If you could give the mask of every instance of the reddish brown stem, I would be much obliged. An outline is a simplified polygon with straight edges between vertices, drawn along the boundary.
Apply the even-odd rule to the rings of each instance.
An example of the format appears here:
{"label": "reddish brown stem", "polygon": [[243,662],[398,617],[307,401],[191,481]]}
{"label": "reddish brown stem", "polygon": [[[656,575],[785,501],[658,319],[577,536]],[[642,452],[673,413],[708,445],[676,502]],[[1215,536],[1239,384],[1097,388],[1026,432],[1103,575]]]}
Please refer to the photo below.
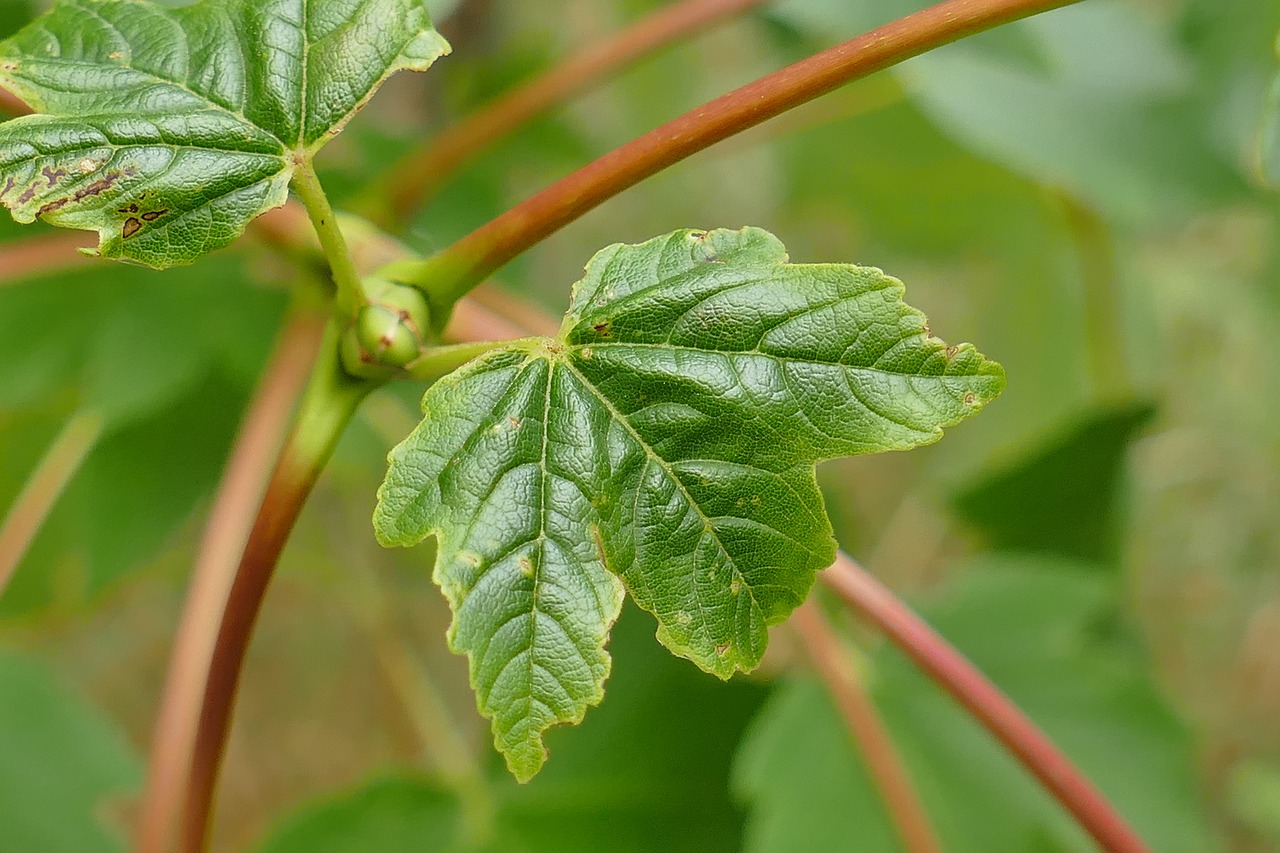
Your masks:
{"label": "reddish brown stem", "polygon": [[274,459],[278,455],[292,413],[306,383],[326,320],[323,314],[297,310],[285,324],[240,429],[205,528],[185,606],[177,632],[155,726],[140,819],[137,849],[142,853],[167,853],[171,850],[183,804],[184,784],[190,771],[201,710],[221,620],[240,559]]}
{"label": "reddish brown stem", "polygon": [[29,238],[0,246],[0,286],[26,278],[60,272],[80,267],[93,262],[93,258],[79,251],[84,241],[81,235],[52,234]]}
{"label": "reddish brown stem", "polygon": [[392,221],[381,223],[389,227],[406,221],[436,192],[441,182],[478,153],[530,120],[583,91],[606,80],[648,54],[762,4],[765,0],[681,0],[661,9],[609,37],[599,41],[541,75],[507,93],[433,138],[428,147],[412,152],[392,167],[367,197],[375,200],[388,199]]}
{"label": "reddish brown stem", "polygon": [[911,853],[940,853],[942,848],[923,805],[888,731],[871,698],[864,689],[834,630],[814,601],[810,599],[793,614],[790,621],[803,641],[830,693],[837,703],[905,849]]}
{"label": "reddish brown stem", "polygon": [[225,601],[207,671],[189,775],[184,815],[179,836],[179,849],[185,853],[198,853],[205,850],[215,791],[244,660],[261,605],[281,553],[309,495],[352,415],[372,385],[349,378],[337,362],[338,326],[331,320],[320,346],[319,357],[290,434],[267,485]]}
{"label": "reddish brown stem", "polygon": [[698,107],[594,161],[487,223],[426,261],[397,264],[388,273],[428,289],[441,314],[466,291],[518,255],[613,196],[693,154],[845,84],[957,39],[1024,17],[1072,4],[1080,0],[947,0],[819,53]]}
{"label": "reddish brown stem", "polygon": [[840,554],[835,563],[820,577],[858,613],[870,620],[896,645],[917,663],[932,679],[943,687],[1019,760],[1074,817],[1104,850],[1114,853],[1149,853],[1139,836],[1079,770],[1015,704],[979,670],[873,576],[846,555]]}
{"label": "reddish brown stem", "polygon": [[13,117],[25,115],[31,113],[30,107],[15,95],[0,87],[0,114],[5,114]]}

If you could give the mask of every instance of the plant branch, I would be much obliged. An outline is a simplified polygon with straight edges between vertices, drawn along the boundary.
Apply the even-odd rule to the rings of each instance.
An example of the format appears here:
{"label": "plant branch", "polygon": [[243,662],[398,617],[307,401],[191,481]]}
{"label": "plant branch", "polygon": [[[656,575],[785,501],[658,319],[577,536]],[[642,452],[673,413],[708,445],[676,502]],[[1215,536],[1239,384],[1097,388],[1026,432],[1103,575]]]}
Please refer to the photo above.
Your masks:
{"label": "plant branch", "polygon": [[366,301],[359,273],[346,240],[338,224],[337,217],[309,160],[303,160],[298,166],[292,181],[293,188],[306,209],[331,270],[336,292],[335,307],[340,316],[352,320]]}
{"label": "plant branch", "polygon": [[800,636],[833,698],[837,703],[905,849],[910,853],[939,853],[943,850],[908,772],[874,703],[863,687],[834,630],[811,597],[793,615],[790,621]]}
{"label": "plant branch", "polygon": [[17,117],[29,114],[32,112],[30,108],[26,103],[6,89],[0,88],[0,114],[5,114],[11,117]]}
{"label": "plant branch", "polygon": [[650,53],[762,4],[765,0],[681,0],[664,7],[607,38],[600,40],[539,76],[505,94],[432,138],[429,144],[408,154],[390,168],[365,195],[364,210],[376,210],[375,204],[388,200],[390,209],[387,215],[373,217],[386,227],[404,224],[439,188],[441,184],[463,164],[528,121],[609,78]]}
{"label": "plant branch", "polygon": [[374,384],[353,379],[343,370],[338,356],[339,322],[331,317],[326,328],[314,370],[280,457],[271,475],[228,592],[208,670],[188,784],[185,812],[178,845],[184,853],[197,853],[205,849],[216,785],[227,738],[241,670],[260,608],[278,559],[306,500],[357,407]]}
{"label": "plant branch", "polygon": [[84,241],[82,236],[73,234],[51,234],[28,238],[0,245],[0,285],[13,283],[27,278],[61,272],[93,263],[95,259],[79,251]]}
{"label": "plant branch", "polygon": [[0,599],[15,574],[22,560],[54,506],[101,436],[104,425],[102,417],[95,411],[80,411],[68,421],[40,460],[0,525]]}
{"label": "plant branch", "polygon": [[1149,853],[1146,845],[1093,785],[1027,716],[977,668],[875,578],[842,552],[833,565],[819,576],[854,610],[871,621],[896,645],[917,663],[936,682],[943,687],[1028,769],[1098,843],[1101,848],[1112,853]]}
{"label": "plant branch", "polygon": [[392,279],[416,283],[427,292],[433,303],[433,316],[443,320],[454,302],[486,277],[535,244],[613,196],[693,154],[845,84],[957,39],[1024,17],[1075,3],[1080,0],[947,0],[817,54],[698,107],[602,157],[538,193],[428,259],[391,265],[383,272]]}
{"label": "plant branch", "polygon": [[138,847],[139,853],[170,853],[183,806],[184,784],[190,771],[203,699],[224,609],[271,467],[279,452],[292,413],[309,375],[326,319],[321,312],[296,308],[284,325],[254,397],[248,408],[205,527],[184,609],[173,648],[154,731],[139,824]]}

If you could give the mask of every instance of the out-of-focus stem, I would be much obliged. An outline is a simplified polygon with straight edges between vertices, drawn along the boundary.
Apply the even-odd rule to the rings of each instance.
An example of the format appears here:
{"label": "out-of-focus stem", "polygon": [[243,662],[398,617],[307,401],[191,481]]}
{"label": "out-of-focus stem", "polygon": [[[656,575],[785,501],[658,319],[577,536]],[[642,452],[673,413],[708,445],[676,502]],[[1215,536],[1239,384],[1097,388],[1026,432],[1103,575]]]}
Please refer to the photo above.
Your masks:
{"label": "out-of-focus stem", "polygon": [[101,436],[104,425],[102,417],[96,411],[81,411],[70,419],[42,457],[0,525],[0,598],[16,572],[22,560],[54,506]]}
{"label": "out-of-focus stem", "polygon": [[1112,853],[1150,853],[1138,835],[1082,773],[1012,701],[959,652],[873,576],[842,552],[835,563],[819,576],[855,611],[872,622],[1009,750],[1077,820],[1103,849]]}
{"label": "out-of-focus stem", "polygon": [[253,519],[294,409],[309,374],[326,319],[322,312],[296,309],[283,328],[240,429],[205,528],[182,617],[178,627],[154,730],[140,819],[137,849],[142,853],[168,853],[171,849],[182,811],[206,686],[223,613]]}
{"label": "out-of-focus stem", "polygon": [[43,275],[47,275],[81,267],[94,262],[93,258],[79,251],[84,242],[84,238],[78,235],[51,234],[23,239],[0,245],[0,286]]}
{"label": "out-of-focus stem", "polygon": [[866,765],[905,850],[909,853],[939,853],[942,848],[923,805],[888,731],[871,698],[864,689],[834,630],[811,598],[792,615],[790,622],[802,639],[828,689],[838,706]]}
{"label": "out-of-focus stem", "polygon": [[[401,158],[366,194],[361,208],[370,211],[386,228],[401,225],[430,200],[441,184],[463,164],[528,121],[629,66],[646,55],[762,4],[765,0],[681,0],[660,9],[610,37],[600,40],[543,74],[514,89],[432,138],[429,144]],[[377,213],[379,204],[390,204],[389,216]]]}

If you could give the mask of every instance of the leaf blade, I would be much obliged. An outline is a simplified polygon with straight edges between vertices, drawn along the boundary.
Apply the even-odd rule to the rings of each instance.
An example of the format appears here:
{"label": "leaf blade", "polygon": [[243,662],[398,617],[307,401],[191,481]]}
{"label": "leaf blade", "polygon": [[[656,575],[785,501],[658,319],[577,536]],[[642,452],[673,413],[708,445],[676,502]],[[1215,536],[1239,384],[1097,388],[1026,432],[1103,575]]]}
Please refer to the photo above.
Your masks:
{"label": "leaf blade", "polygon": [[[637,246],[610,246],[595,257],[575,289],[560,337],[510,342],[466,366],[426,392],[423,423],[393,452],[374,520],[383,544],[411,545],[435,533],[441,537],[435,575],[454,607],[453,646],[469,654],[481,712],[493,717],[497,744],[522,779],[542,761],[541,740],[502,741],[516,729],[539,734],[551,725],[575,720],[600,697],[607,668],[597,670],[590,690],[581,682],[573,704],[548,715],[494,704],[493,690],[516,657],[508,652],[491,665],[484,656],[506,626],[534,611],[527,601],[512,614],[509,599],[522,589],[521,573],[509,570],[478,579],[474,571],[509,558],[534,538],[531,504],[545,515],[551,469],[568,493],[557,497],[564,557],[555,565],[557,576],[607,570],[617,576],[637,603],[658,618],[658,639],[673,652],[724,679],[760,663],[768,631],[804,600],[816,575],[834,559],[835,544],[815,477],[815,463],[834,456],[908,447],[937,440],[943,428],[975,413],[1003,388],[1003,371],[969,347],[949,347],[931,335],[922,315],[901,302],[902,284],[873,268],[790,265],[777,238],[759,229],[709,232],[679,231]],[[602,651],[617,608],[597,597],[588,633],[592,652]],[[476,523],[478,501],[503,508],[502,522]],[[542,481],[500,484],[497,475],[520,470],[538,472]],[[524,679],[514,698],[534,703],[534,679]],[[482,530],[498,535],[485,546]]]}
{"label": "leaf blade", "polygon": [[187,263],[234,240],[254,217],[285,202],[293,170],[337,134],[387,77],[399,70],[425,70],[449,47],[434,29],[420,0],[210,0],[173,10],[145,0],[60,0],[51,12],[0,44],[0,82],[41,113],[0,125],[0,200],[20,223],[42,218],[54,225],[98,231],[100,255],[161,267]]}

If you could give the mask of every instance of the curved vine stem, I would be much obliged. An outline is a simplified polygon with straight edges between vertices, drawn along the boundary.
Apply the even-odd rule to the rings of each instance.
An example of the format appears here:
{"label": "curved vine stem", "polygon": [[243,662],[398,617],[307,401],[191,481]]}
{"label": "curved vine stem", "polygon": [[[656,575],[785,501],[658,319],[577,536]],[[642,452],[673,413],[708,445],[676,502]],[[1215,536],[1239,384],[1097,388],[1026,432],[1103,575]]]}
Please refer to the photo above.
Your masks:
{"label": "curved vine stem", "polygon": [[854,38],[704,104],[613,151],[546,188],[426,260],[394,263],[382,271],[389,277],[421,286],[431,298],[434,318],[446,319],[450,307],[465,293],[507,262],[613,196],[691,155],[846,84],[947,43],[1034,14],[1070,5],[1080,0],[948,0]]}
{"label": "curved vine stem", "polygon": [[209,663],[188,777],[185,810],[179,837],[179,849],[186,853],[198,853],[205,849],[215,792],[243,662],[265,593],[292,528],[346,426],[373,384],[353,379],[342,368],[338,358],[339,323],[331,317],[321,342],[318,357],[289,435],[267,485],[227,593]]}
{"label": "curved vine stem", "polygon": [[908,772],[872,699],[867,693],[834,630],[814,600],[810,599],[792,614],[789,622],[800,636],[845,720],[856,747],[860,752],[905,850],[909,853],[941,853],[942,847]]}
{"label": "curved vine stem", "polygon": [[433,137],[427,145],[410,153],[394,164],[364,195],[361,207],[383,226],[402,225],[433,196],[445,179],[483,150],[527,122],[582,91],[599,84],[645,56],[762,4],[766,0],[681,0],[660,9],[611,36],[597,42],[544,73],[515,88]]}
{"label": "curved vine stem", "polygon": [[255,509],[262,499],[271,462],[277,456],[291,415],[306,382],[326,319],[323,313],[296,309],[286,322],[242,424],[207,521],[171,657],[154,730],[139,823],[137,849],[142,853],[169,853],[184,804],[185,781],[189,775],[204,696],[219,629],[239,560],[249,535]]}
{"label": "curved vine stem", "polygon": [[819,576],[857,613],[869,620],[936,682],[944,688],[1028,769],[1096,841],[1102,849],[1114,853],[1150,853],[1138,835],[1082,773],[1012,701],[959,652],[874,577],[842,552],[834,564]]}

